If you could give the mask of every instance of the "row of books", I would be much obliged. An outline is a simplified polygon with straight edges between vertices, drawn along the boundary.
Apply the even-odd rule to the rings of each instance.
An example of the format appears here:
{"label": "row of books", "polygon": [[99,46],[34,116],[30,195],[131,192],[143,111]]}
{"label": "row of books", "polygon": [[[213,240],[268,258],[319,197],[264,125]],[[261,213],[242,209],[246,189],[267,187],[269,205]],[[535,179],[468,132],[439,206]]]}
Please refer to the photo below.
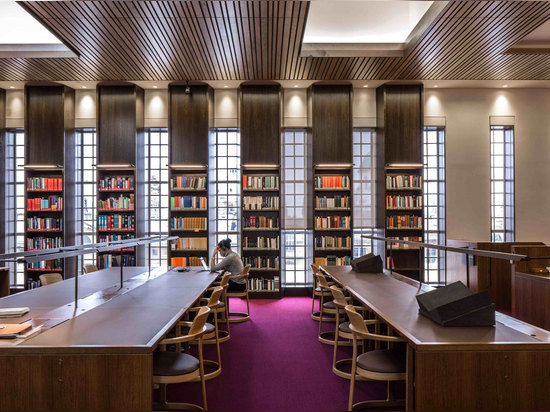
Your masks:
{"label": "row of books", "polygon": [[99,190],[118,189],[134,189],[134,181],[133,177],[105,177],[99,180]]}
{"label": "row of books", "polygon": [[315,247],[323,249],[334,248],[344,248],[351,249],[352,245],[351,236],[344,237],[336,236],[319,236],[321,237],[316,237],[315,242]]}
{"label": "row of books", "polygon": [[243,210],[252,210],[275,209],[279,209],[279,196],[243,196]]}
{"label": "row of books", "polygon": [[265,216],[258,216],[252,215],[243,217],[243,228],[279,228],[279,218],[277,217],[269,218]]}
{"label": "row of books", "polygon": [[244,237],[243,242],[243,248],[251,248],[272,249],[279,249],[279,236],[275,237],[269,237],[260,236],[256,237]]}
{"label": "row of books", "polygon": [[186,176],[182,175],[180,176],[176,176],[172,177],[171,182],[171,189],[179,189],[200,190],[206,190],[206,176]]}
{"label": "row of books", "polygon": [[174,230],[185,229],[192,229],[207,230],[207,217],[172,217],[170,220],[170,228]]}
{"label": "row of books", "polygon": [[27,250],[34,250],[49,249],[63,247],[63,239],[60,237],[28,237],[27,240]]}
{"label": "row of books", "polygon": [[243,261],[244,265],[250,264],[252,269],[272,269],[279,270],[279,256],[244,256]]}
{"label": "row of books", "polygon": [[105,230],[124,229],[133,230],[135,226],[135,217],[132,215],[123,215],[116,214],[112,215],[98,215],[98,226],[99,230]]}
{"label": "row of books", "polygon": [[174,196],[170,198],[170,208],[173,210],[196,209],[207,209],[207,197],[191,196]]}
{"label": "row of books", "polygon": [[[419,246],[410,245],[406,244],[398,243],[391,242],[391,246],[393,250],[400,250],[407,249],[418,250]],[[422,242],[422,237],[418,236],[410,236],[406,237],[392,237],[392,239],[404,240],[407,241]],[[388,243],[388,247],[389,249],[389,245]]]}
{"label": "row of books", "polygon": [[59,191],[63,190],[63,178],[56,178],[34,177],[28,177],[27,180],[27,190],[31,191],[35,190],[38,191],[42,190],[43,191]]}
{"label": "row of books", "polygon": [[[109,254],[99,255],[97,259],[98,264],[98,268],[101,269],[113,267],[120,267],[120,260],[121,256]],[[122,266],[135,266],[135,255],[122,255]]]}
{"label": "row of books", "polygon": [[27,290],[32,289],[33,289],[37,288],[41,286],[41,284],[40,280],[27,279]]}
{"label": "row of books", "polygon": [[205,237],[181,237],[177,239],[172,241],[171,242],[171,250],[196,250],[201,249],[206,250],[208,247],[208,239]]}
{"label": "row of books", "polygon": [[422,189],[422,176],[416,175],[401,175],[397,176],[386,176],[386,189],[404,189],[409,188]]}
{"label": "row of books", "polygon": [[406,215],[397,215],[395,216],[391,216],[387,217],[387,229],[406,229],[404,228],[413,229],[422,229],[422,216]]}
{"label": "row of books", "polygon": [[200,258],[198,257],[173,257],[175,258],[171,258],[171,264],[169,264],[173,267],[180,266],[201,266]]}
{"label": "row of books", "polygon": [[317,196],[315,199],[315,208],[319,209],[328,208],[351,208],[350,196],[342,196],[336,195],[338,196],[328,197],[327,196],[321,197]]}
{"label": "row of books", "polygon": [[53,195],[46,198],[27,198],[27,211],[53,210],[63,210],[63,201],[62,197]]}
{"label": "row of books", "polygon": [[129,234],[104,234],[99,236],[99,242],[108,242],[126,240],[133,239],[135,235]]}
{"label": "row of books", "polygon": [[422,195],[412,195],[406,196],[395,195],[391,196],[386,196],[386,208],[418,208],[422,207]]}
{"label": "row of books", "polygon": [[351,216],[328,216],[324,217],[320,216],[315,216],[315,228],[318,229],[341,228],[345,229],[349,229],[351,224]]}
{"label": "row of books", "polygon": [[243,189],[257,189],[262,190],[269,189],[278,190],[279,184],[279,176],[255,176],[243,175],[242,179],[243,181]]}
{"label": "row of books", "polygon": [[248,278],[248,287],[249,291],[279,291],[280,287],[280,277],[276,275],[273,279],[255,278]]}
{"label": "row of books", "polygon": [[315,189],[350,189],[350,180],[349,176],[330,176],[315,176]]}
{"label": "row of books", "polygon": [[41,218],[36,216],[32,216],[34,217],[27,218],[27,229],[34,230],[62,230],[63,226],[62,225],[62,218]]}
{"label": "row of books", "polygon": [[46,271],[61,271],[62,269],[62,259],[56,259],[52,260],[44,261],[29,263],[26,268],[33,270],[32,269],[38,270],[36,269],[42,269]]}
{"label": "row of books", "polygon": [[99,199],[98,205],[99,209],[121,209],[134,210],[134,195],[132,194],[129,196],[125,196],[121,195],[118,197],[110,197],[104,200]]}
{"label": "row of books", "polygon": [[351,257],[349,256],[342,257],[338,257],[334,255],[328,255],[330,256],[322,257],[315,257],[314,261],[316,265],[323,266],[337,266],[350,265],[351,263]]}

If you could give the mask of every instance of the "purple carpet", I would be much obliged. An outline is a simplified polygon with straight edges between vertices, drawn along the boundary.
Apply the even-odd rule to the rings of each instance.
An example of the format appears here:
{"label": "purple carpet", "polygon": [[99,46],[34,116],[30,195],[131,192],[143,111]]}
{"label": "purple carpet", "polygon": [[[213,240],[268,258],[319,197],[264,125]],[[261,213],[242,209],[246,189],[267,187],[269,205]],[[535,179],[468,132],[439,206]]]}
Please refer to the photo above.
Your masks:
{"label": "purple carpet", "polygon": [[[317,340],[318,324],[310,318],[311,298],[285,298],[280,300],[251,300],[251,321],[231,325],[231,339],[221,345],[222,357],[222,375],[206,383],[209,411],[216,412],[289,412],[308,411],[331,412],[346,410],[349,391],[349,381],[332,374],[332,347],[321,343]],[[168,385],[168,400],[200,403],[200,384]],[[355,401],[386,398],[386,383],[356,382]],[[232,311],[246,310],[245,302],[232,298],[230,305]],[[340,358],[351,357],[351,348],[341,348]],[[334,330],[334,323],[325,323],[326,330]],[[209,358],[214,352],[210,345],[205,352]]]}

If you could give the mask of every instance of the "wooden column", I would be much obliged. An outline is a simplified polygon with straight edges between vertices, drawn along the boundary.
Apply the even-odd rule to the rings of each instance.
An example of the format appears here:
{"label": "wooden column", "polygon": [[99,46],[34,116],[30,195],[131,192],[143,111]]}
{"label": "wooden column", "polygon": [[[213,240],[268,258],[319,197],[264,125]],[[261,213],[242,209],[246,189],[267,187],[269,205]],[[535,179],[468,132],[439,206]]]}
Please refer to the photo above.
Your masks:
{"label": "wooden column", "polygon": [[[125,175],[131,175],[134,179],[135,211],[135,229],[133,233],[137,238],[146,235],[148,228],[145,204],[145,193],[144,134],[144,90],[133,84],[99,85],[97,89],[97,135],[99,176],[116,176],[118,172]],[[141,246],[136,249],[136,265],[145,265],[144,247]],[[124,165],[122,168],[117,165]]]}
{"label": "wooden column", "polygon": [[[76,243],[75,174],[75,90],[63,85],[53,84],[36,85],[32,84],[25,87],[25,153],[26,177],[53,176],[63,177],[63,185],[61,193],[57,192],[45,192],[43,196],[54,195],[61,195],[63,199],[63,214],[39,215],[43,217],[63,217],[63,245],[68,247]],[[65,258],[63,273],[65,277],[72,277],[74,273],[74,258]],[[50,169],[41,169],[40,166],[57,166],[58,170]],[[26,191],[28,198],[31,193],[37,194],[32,192]],[[33,232],[32,237],[41,235]],[[31,235],[27,232],[25,240]]]}
{"label": "wooden column", "polygon": [[[386,181],[387,176],[414,176],[422,178],[423,172],[423,85],[382,85],[376,90],[377,106],[376,153],[377,165],[377,231],[388,237],[402,237],[423,239],[423,229],[388,229],[387,218],[404,215],[418,217],[423,220],[423,207],[392,208],[386,207],[386,196],[395,197],[401,199],[405,196],[412,196],[422,200],[422,187],[405,189],[401,188],[387,188]],[[418,280],[422,274],[423,268],[423,252],[416,250],[399,250],[395,249],[392,253],[391,259],[397,272]],[[378,250],[386,252],[386,246],[380,241]],[[386,267],[389,268],[390,264],[386,258]]]}

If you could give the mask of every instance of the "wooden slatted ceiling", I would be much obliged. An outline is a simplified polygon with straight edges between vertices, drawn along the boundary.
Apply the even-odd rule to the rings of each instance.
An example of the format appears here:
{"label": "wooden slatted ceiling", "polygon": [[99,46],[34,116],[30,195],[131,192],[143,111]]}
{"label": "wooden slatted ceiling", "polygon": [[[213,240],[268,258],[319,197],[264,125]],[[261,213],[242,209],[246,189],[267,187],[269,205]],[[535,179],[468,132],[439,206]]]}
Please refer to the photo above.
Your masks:
{"label": "wooden slatted ceiling", "polygon": [[310,3],[298,1],[77,1],[22,3],[80,54],[79,59],[0,59],[0,81],[43,80],[63,81],[140,80],[334,80],[403,79],[407,80],[452,79],[550,79],[550,55],[503,54],[507,49],[550,18],[550,1],[451,1],[404,58],[299,58],[300,46]]}

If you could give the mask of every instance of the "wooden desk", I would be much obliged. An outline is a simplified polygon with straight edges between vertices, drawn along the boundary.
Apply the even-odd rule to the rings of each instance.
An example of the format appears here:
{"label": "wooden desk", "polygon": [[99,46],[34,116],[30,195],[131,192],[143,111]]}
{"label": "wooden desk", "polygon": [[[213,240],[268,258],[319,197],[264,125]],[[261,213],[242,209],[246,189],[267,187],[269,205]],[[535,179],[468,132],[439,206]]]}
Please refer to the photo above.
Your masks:
{"label": "wooden desk", "polygon": [[9,268],[7,267],[0,267],[0,298],[3,297],[8,296],[10,293],[10,285],[9,272]]}
{"label": "wooden desk", "polygon": [[419,283],[388,272],[377,274],[362,274],[354,272],[350,266],[330,266],[321,268],[358,299],[409,341],[408,371],[409,383],[407,390],[408,410],[425,411],[477,411],[550,410],[550,336],[547,332],[504,315],[498,314],[496,327],[442,327],[419,315],[416,296],[419,291]]}
{"label": "wooden desk", "polygon": [[0,306],[30,306],[32,320],[47,319],[58,324],[25,341],[0,342],[0,385],[3,394],[0,398],[0,411],[150,411],[152,407],[152,354],[157,344],[189,308],[215,280],[216,275],[198,269],[182,273],[156,269],[149,274],[146,268],[125,268],[127,279],[122,290],[117,283],[119,272],[117,268],[99,271],[79,278],[81,298],[76,309],[71,301],[74,296],[74,279],[0,299]]}

